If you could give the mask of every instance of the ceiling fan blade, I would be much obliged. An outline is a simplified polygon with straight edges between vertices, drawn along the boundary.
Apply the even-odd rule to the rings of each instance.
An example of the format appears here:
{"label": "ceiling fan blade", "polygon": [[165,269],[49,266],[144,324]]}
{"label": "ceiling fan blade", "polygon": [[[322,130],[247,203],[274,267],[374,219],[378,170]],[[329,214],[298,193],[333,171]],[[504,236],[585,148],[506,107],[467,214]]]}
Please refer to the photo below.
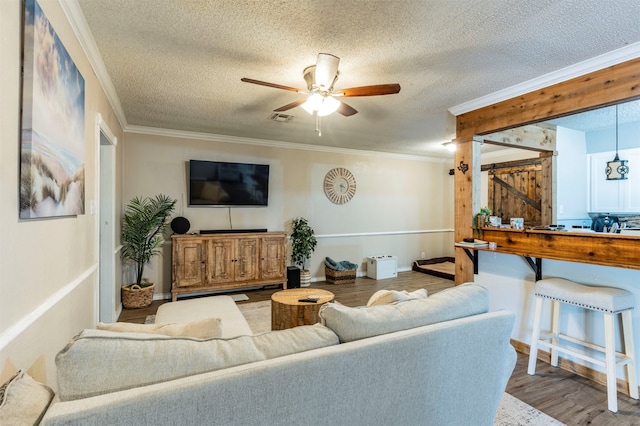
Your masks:
{"label": "ceiling fan blade", "polygon": [[304,93],[305,91],[303,90],[287,86],[252,79],[246,78],[241,78],[242,83],[243,82],[255,84],[270,87],[285,90],[292,91],[298,93]]}
{"label": "ceiling fan blade", "polygon": [[295,107],[302,105],[308,99],[304,98],[306,99],[301,99],[290,103],[274,110],[275,112],[279,112],[286,111]]}
{"label": "ceiling fan blade", "polygon": [[341,102],[341,104],[337,111],[339,113],[346,117],[351,116],[357,113],[358,111],[349,105],[343,102]]}
{"label": "ceiling fan blade", "polygon": [[315,70],[315,85],[322,90],[330,90],[337,78],[340,59],[336,56],[324,53],[319,53]]}
{"label": "ceiling fan blade", "polygon": [[338,90],[334,95],[339,96],[347,97],[366,96],[374,96],[381,95],[396,94],[400,92],[401,88],[399,84],[380,84],[382,85],[377,85],[356,87]]}

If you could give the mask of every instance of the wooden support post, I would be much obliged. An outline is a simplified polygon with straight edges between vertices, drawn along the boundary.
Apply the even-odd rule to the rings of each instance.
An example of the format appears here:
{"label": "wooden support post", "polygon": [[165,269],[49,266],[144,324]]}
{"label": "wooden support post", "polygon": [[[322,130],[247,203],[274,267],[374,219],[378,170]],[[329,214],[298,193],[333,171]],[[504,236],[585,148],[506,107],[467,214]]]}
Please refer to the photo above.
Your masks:
{"label": "wooden support post", "polygon": [[[480,196],[481,186],[480,166],[481,162],[480,155],[480,147],[482,142],[478,140],[456,141],[457,148],[454,159],[454,179],[455,195],[454,199],[455,211],[455,241],[460,241],[464,238],[473,237],[473,215],[480,210]],[[463,248],[455,248],[455,255],[455,285],[473,281],[474,277],[473,270],[473,263],[464,252]]]}
{"label": "wooden support post", "polygon": [[541,152],[540,156],[542,168],[541,201],[541,225],[545,226],[557,223],[557,209],[555,205],[557,189],[557,176],[556,172],[557,156],[557,152]]}

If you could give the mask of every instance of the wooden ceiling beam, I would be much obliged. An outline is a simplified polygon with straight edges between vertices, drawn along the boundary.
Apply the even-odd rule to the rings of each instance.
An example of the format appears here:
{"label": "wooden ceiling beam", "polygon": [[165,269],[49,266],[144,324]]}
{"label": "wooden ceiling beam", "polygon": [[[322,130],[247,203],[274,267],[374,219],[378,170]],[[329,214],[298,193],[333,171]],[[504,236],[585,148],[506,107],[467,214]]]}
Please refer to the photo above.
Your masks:
{"label": "wooden ceiling beam", "polygon": [[594,109],[613,104],[640,98],[640,57],[621,63],[538,90],[456,116],[457,139],[462,141],[471,140],[474,135],[482,135],[524,125]]}
{"label": "wooden ceiling beam", "polygon": [[540,151],[555,151],[556,147],[556,130],[555,126],[546,125],[541,123],[539,124],[522,126],[493,133],[482,136],[485,143],[521,149]]}

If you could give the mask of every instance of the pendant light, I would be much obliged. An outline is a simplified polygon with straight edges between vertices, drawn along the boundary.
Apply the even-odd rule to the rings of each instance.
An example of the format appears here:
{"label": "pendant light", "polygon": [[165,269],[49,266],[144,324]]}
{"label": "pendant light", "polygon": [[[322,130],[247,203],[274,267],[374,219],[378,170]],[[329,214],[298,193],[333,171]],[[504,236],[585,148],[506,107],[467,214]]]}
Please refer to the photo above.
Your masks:
{"label": "pendant light", "polygon": [[606,180],[626,180],[629,172],[629,168],[627,164],[627,160],[620,160],[618,153],[618,105],[616,105],[616,128],[615,126],[616,134],[616,151],[614,159],[611,161],[607,162],[606,173]]}

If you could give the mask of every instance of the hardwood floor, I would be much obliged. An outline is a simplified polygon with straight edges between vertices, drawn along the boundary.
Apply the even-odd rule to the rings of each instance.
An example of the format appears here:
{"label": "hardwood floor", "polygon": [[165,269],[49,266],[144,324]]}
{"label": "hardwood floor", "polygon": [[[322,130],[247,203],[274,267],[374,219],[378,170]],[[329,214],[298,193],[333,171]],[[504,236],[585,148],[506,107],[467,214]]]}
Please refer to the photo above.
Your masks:
{"label": "hardwood floor", "polygon": [[[606,387],[560,368],[555,368],[539,360],[535,376],[528,376],[527,371],[528,354],[518,353],[517,364],[505,390],[515,397],[568,425],[621,426],[633,425],[640,426],[640,402],[618,392],[618,413],[611,413],[607,408],[607,400]],[[452,281],[412,271],[399,273],[397,278],[381,280],[374,280],[366,278],[357,278],[354,284],[333,285],[322,282],[312,283],[312,287],[325,289],[334,293],[337,301],[348,306],[363,306],[374,292],[381,289],[412,290],[424,288],[431,294],[454,286]],[[143,323],[147,315],[153,315],[161,304],[169,302],[170,301],[154,301],[150,307],[133,310],[123,310],[119,321]],[[271,294],[281,289],[272,288],[231,292],[226,294],[245,293],[250,299],[242,303],[250,303],[270,299]]]}

